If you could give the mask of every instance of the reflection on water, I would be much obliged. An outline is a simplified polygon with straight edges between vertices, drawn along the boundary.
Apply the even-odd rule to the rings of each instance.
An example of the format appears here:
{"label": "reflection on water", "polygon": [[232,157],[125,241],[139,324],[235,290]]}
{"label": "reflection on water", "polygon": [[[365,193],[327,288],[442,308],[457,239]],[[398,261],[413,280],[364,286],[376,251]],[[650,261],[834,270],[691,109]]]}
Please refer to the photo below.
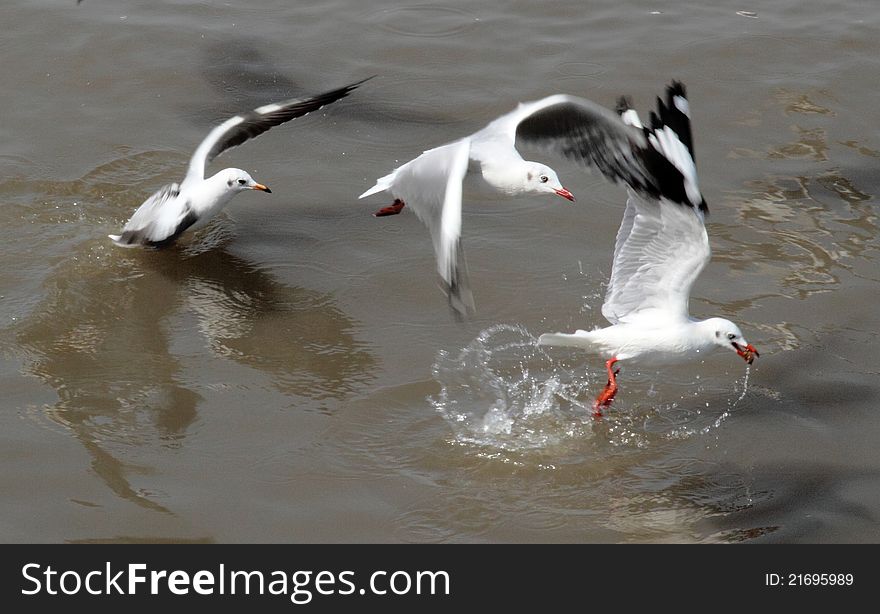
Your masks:
{"label": "reflection on water", "polygon": [[828,154],[827,136],[825,130],[820,128],[806,129],[795,126],[793,130],[796,135],[796,140],[790,143],[776,147],[767,154],[769,159],[787,159],[808,158],[818,162],[827,161]]}
{"label": "reflection on water", "polygon": [[[174,3],[75,3],[48,11],[45,2],[4,4],[3,73],[0,132],[0,375],[12,399],[0,422],[7,439],[3,536],[24,540],[327,541],[879,541],[877,380],[878,144],[872,88],[880,13],[851,0],[811,3],[809,10],[744,17],[711,1],[653,13],[621,3],[507,3],[376,5],[337,0],[330,3]],[[458,326],[445,320],[431,295],[410,292],[422,270],[424,237],[396,225],[377,227],[355,198],[376,177],[428,147],[471,132],[521,101],[566,91],[610,106],[621,92],[649,102],[669,78],[682,79],[692,96],[702,186],[712,197],[708,230],[715,257],[695,287],[691,312],[736,320],[763,353],[745,380],[745,366],[731,355],[656,373],[625,367],[613,412],[595,422],[588,409],[604,379],[602,363],[583,353],[537,350],[531,331],[603,324],[599,311],[622,204],[620,188],[562,166],[582,200],[564,209],[502,199],[472,209],[468,223],[486,294],[480,320]],[[192,147],[217,120],[275,99],[321,91],[374,74],[378,77],[332,108],[229,156],[277,181],[279,197],[256,209],[233,208],[182,245],[162,253],[119,250],[106,239],[156,187],[179,179]]]}
{"label": "reflection on water", "polygon": [[[705,526],[706,518],[743,509],[769,495],[754,491],[748,478],[733,469],[718,476],[713,464],[699,461],[700,451],[718,448],[724,430],[714,427],[677,438],[675,429],[704,420],[706,412],[660,406],[656,410],[626,411],[600,423],[569,414],[567,426],[558,416],[543,420],[512,412],[510,435],[469,429],[465,423],[451,424],[441,411],[442,422],[412,413],[411,408],[425,388],[420,386],[380,393],[375,400],[390,408],[382,426],[361,422],[351,425],[343,454],[371,464],[358,466],[359,472],[390,474],[429,486],[434,495],[411,501],[395,519],[401,539],[416,541],[717,541],[725,538],[717,528]],[[622,442],[617,433],[639,434],[644,445]],[[404,437],[388,439],[388,429],[399,430]],[[519,364],[508,364],[511,374],[519,371]],[[470,393],[459,389],[455,394],[460,400]],[[513,435],[519,435],[523,442],[518,450]],[[580,430],[577,437],[565,430]],[[507,345],[514,343],[508,330]],[[547,446],[538,447],[541,437]]]}
{"label": "reflection on water", "polygon": [[[722,240],[713,257],[735,269],[763,269],[760,274],[780,279],[783,291],[790,296],[805,299],[815,293],[832,290],[840,285],[840,271],[850,269],[854,261],[872,258],[876,248],[874,238],[878,236],[877,214],[870,195],[858,186],[844,168],[830,168],[811,175],[772,175],[748,181],[743,191],[730,193],[722,205],[736,211],[741,227],[712,227],[712,232]],[[764,159],[796,160],[806,158],[816,162],[828,162],[831,144],[825,127],[796,124],[790,128],[798,135],[794,142],[771,146],[765,155],[754,151],[749,154]],[[827,92],[801,92],[781,88],[775,92],[772,104],[788,115],[806,119],[813,115],[823,119],[837,115],[833,110],[815,101],[816,96],[830,96]],[[855,141],[848,141],[845,145],[871,156],[871,150],[864,151]]]}
{"label": "reflection on water", "polygon": [[[148,181],[135,170],[154,164],[159,154],[142,154],[109,163],[75,182],[44,184],[41,199],[29,206],[21,205],[25,217],[36,217],[72,242],[77,227],[95,225],[98,238],[82,240],[56,265],[41,287],[43,299],[13,328],[26,371],[54,388],[59,400],[43,414],[75,437],[92,457],[92,470],[116,496],[154,511],[170,513],[148,489],[137,487],[137,476],[153,470],[131,461],[129,448],[181,447],[203,408],[205,383],[191,380],[180,358],[205,349],[216,359],[228,360],[266,373],[275,387],[293,401],[312,400],[325,412],[324,399],[341,399],[371,380],[375,360],[353,335],[354,322],[336,307],[331,297],[307,289],[283,286],[268,272],[225,249],[230,233],[221,219],[189,243],[169,250],[119,250],[109,245],[100,231],[105,215],[99,211],[117,207],[116,201],[139,202],[145,193],[137,188]],[[98,194],[103,198],[102,207],[79,208],[89,214],[58,212],[51,202],[86,201]],[[15,180],[3,185],[8,194],[16,189]],[[197,322],[195,331],[189,326],[192,315]],[[34,190],[32,181],[20,181]]]}
{"label": "reflection on water", "polygon": [[608,518],[608,525],[624,535],[639,535],[638,541],[649,539],[653,541],[731,542],[754,538],[774,531],[778,527],[739,525],[736,531],[720,528],[714,524],[714,519],[748,513],[750,509],[774,498],[771,490],[756,488],[751,477],[743,475],[738,469],[722,463],[701,462],[691,458],[667,458],[631,470],[624,482],[625,488],[610,501],[612,512]]}
{"label": "reflection on water", "polygon": [[[729,196],[724,206],[736,210],[741,222],[757,235],[755,240],[746,239],[736,227],[711,227],[714,235],[728,242],[715,250],[714,258],[737,268],[776,268],[783,288],[800,298],[835,288],[839,283],[839,270],[849,268],[852,260],[871,257],[876,250],[873,239],[878,234],[877,214],[870,202],[870,196],[855,187],[852,181],[838,172],[829,172],[813,177],[770,177],[749,182],[747,191]],[[736,252],[726,245],[736,245]]]}
{"label": "reflection on water", "polygon": [[162,258],[151,264],[156,272],[180,286],[185,306],[197,315],[199,329],[214,354],[269,373],[275,385],[286,394],[317,399],[340,399],[360,389],[374,378],[375,361],[364,345],[353,336],[354,323],[336,307],[332,297],[306,289],[280,285],[265,271],[221,249],[210,249],[192,257],[179,258]]}
{"label": "reflection on water", "polygon": [[[722,507],[719,512],[703,522],[704,530],[711,531],[722,540],[733,542],[757,539],[772,543],[796,543],[803,540],[802,536],[809,534],[816,536],[809,543],[841,543],[840,522],[859,532],[859,543],[877,543],[877,514],[870,506],[851,500],[850,493],[855,489],[869,491],[875,485],[876,475],[871,472],[842,472],[831,463],[813,461],[800,464],[758,465],[749,470],[750,493],[755,493],[745,504],[734,508]],[[800,510],[795,516],[788,515],[788,510]],[[780,474],[787,477],[784,481],[779,479]],[[785,517],[785,523],[780,523],[780,517]],[[844,537],[843,541],[853,541]]]}
{"label": "reflection on water", "polygon": [[[815,94],[796,91],[785,88],[779,88],[775,93],[775,99],[776,103],[784,107],[784,111],[787,115],[798,114],[803,115],[816,114],[830,117],[834,117],[836,114],[833,110],[814,101]],[[831,93],[823,90],[816,93],[823,97],[832,97]]]}

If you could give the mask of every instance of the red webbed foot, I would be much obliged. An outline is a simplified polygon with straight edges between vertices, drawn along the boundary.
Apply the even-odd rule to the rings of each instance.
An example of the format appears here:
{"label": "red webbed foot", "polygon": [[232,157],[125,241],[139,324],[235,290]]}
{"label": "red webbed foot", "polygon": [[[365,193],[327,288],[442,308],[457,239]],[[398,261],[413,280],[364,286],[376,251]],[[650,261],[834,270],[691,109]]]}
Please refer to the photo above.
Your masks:
{"label": "red webbed foot", "polygon": [[377,211],[373,215],[376,217],[380,217],[394,215],[399,214],[405,206],[405,203],[399,199],[395,199],[394,203]]}
{"label": "red webbed foot", "polygon": [[620,368],[612,369],[619,360],[615,357],[610,359],[606,363],[606,368],[608,376],[608,380],[603,390],[597,398],[593,405],[593,417],[602,417],[602,410],[610,406],[618,390],[616,378],[620,371]]}

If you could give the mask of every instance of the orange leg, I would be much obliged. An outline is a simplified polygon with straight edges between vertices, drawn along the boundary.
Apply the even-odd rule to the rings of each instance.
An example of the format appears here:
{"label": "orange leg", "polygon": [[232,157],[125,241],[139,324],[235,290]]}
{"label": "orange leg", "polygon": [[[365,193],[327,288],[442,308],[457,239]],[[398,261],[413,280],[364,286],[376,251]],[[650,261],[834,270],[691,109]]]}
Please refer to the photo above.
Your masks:
{"label": "orange leg", "polygon": [[602,416],[602,409],[610,406],[618,390],[618,386],[616,381],[616,377],[620,370],[619,368],[613,369],[614,365],[619,360],[615,357],[613,357],[606,362],[606,368],[608,376],[608,380],[603,390],[594,403],[593,408],[593,416],[598,417]]}
{"label": "orange leg", "polygon": [[395,199],[394,203],[377,211],[373,215],[376,217],[380,217],[399,214],[406,204],[400,199]]}

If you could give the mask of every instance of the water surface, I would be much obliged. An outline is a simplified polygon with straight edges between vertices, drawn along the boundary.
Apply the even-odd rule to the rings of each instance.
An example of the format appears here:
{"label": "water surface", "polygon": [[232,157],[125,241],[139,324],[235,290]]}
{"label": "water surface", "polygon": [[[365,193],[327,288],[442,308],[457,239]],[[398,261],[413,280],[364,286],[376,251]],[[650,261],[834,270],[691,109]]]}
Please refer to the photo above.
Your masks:
{"label": "water surface", "polygon": [[[879,13],[862,1],[775,2],[771,10],[719,2],[554,2],[364,3],[340,0],[299,7],[280,0],[143,2],[108,0],[7,0],[2,7],[0,122],[0,455],[0,537],[3,541],[428,542],[880,542],[880,420],[878,416],[878,207],[880,140],[875,132]],[[689,86],[701,187],[712,209],[707,228],[715,255],[694,289],[691,312],[735,319],[762,354],[749,371],[732,353],[660,371],[624,367],[615,408],[600,422],[587,416],[590,401],[605,382],[601,360],[578,353],[534,348],[540,332],[605,325],[600,309],[625,196],[622,189],[565,161],[528,154],[552,165],[579,202],[523,197],[467,202],[463,232],[479,312],[464,324],[452,319],[436,284],[428,234],[412,214],[380,219],[368,215],[386,201],[356,199],[375,179],[424,150],[475,130],[519,102],[565,91],[611,106],[625,92],[644,114],[671,77]],[[160,252],[120,250],[106,239],[155,188],[180,178],[188,157],[210,126],[237,111],[275,100],[332,88],[377,74],[347,99],[227,153],[211,167],[239,166],[273,188],[273,195],[242,194],[215,222],[175,248]]]}

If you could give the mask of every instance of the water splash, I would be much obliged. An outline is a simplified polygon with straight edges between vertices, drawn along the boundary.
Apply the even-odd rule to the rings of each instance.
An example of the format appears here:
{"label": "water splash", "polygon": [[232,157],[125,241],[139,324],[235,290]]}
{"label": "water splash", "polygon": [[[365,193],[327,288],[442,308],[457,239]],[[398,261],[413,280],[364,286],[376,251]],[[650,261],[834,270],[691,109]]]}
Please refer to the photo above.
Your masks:
{"label": "water splash", "polygon": [[[745,370],[745,374],[742,380],[742,389],[738,397],[734,400],[728,400],[727,406],[722,413],[717,416],[711,423],[698,428],[691,426],[676,428],[669,432],[668,438],[675,439],[689,438],[695,435],[707,435],[711,432],[718,429],[730,416],[733,408],[744,399],[748,391],[748,385],[750,373],[750,365],[746,363]],[[733,389],[736,390],[736,384]]]}
{"label": "water splash", "polygon": [[501,324],[488,328],[456,355],[441,350],[433,367],[434,378],[441,384],[441,393],[428,399],[451,426],[457,442],[491,447],[509,451],[521,451],[552,448],[571,440],[579,440],[591,434],[590,411],[582,402],[589,384],[585,374],[576,375],[563,364],[552,360],[537,344],[537,339],[521,326]]}
{"label": "water splash", "polygon": [[[522,326],[500,324],[484,330],[469,344],[457,353],[440,351],[433,367],[433,377],[441,386],[440,393],[427,399],[451,427],[455,444],[480,447],[479,454],[512,462],[524,460],[504,453],[512,452],[517,454],[540,452],[557,455],[572,451],[587,440],[621,449],[643,449],[660,442],[708,435],[720,427],[747,393],[750,369],[734,387],[737,398],[728,398],[720,415],[716,399],[725,397],[730,385],[695,374],[678,380],[669,371],[650,373],[627,370],[626,382],[631,401],[617,399],[613,407],[598,421],[592,418],[592,400],[605,379],[604,369],[585,370],[583,356],[575,353],[568,359],[553,356],[537,345],[537,339]],[[677,392],[676,401],[663,401]]]}

